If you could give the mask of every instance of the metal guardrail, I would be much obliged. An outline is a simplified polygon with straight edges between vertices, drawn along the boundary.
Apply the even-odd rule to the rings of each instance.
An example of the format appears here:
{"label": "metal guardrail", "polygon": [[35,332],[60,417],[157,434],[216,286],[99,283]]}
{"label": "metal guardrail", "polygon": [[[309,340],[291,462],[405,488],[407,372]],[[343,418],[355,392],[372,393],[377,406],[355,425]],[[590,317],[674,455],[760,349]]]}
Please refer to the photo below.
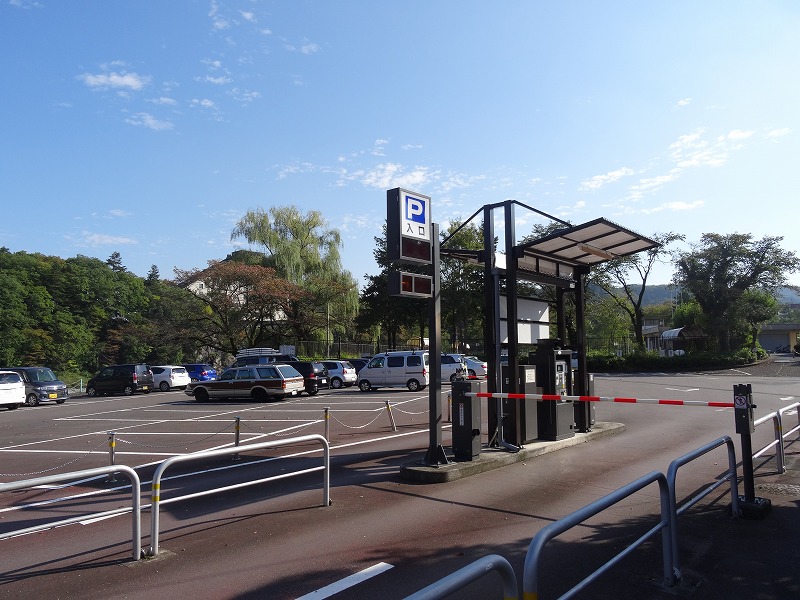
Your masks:
{"label": "metal guardrail", "polygon": [[[172,457],[163,461],[155,471],[152,482],[151,517],[151,544],[148,554],[155,557],[158,553],[160,514],[160,506],[167,503],[181,501],[245,487],[319,471],[323,470],[323,505],[327,507],[330,503],[330,453],[328,441],[321,435],[315,434],[241,446],[236,446]],[[246,452],[254,450],[276,447],[296,443],[302,443],[309,441],[319,441],[323,449],[323,466],[315,467],[237,484],[215,488],[181,496],[170,500],[162,501],[160,492],[162,476],[165,470],[175,464]]]}
{"label": "metal guardrail", "polygon": [[[141,488],[139,476],[131,467],[121,465],[117,466],[107,466],[84,470],[0,484],[0,492],[11,491],[67,481],[74,479],[86,478],[115,473],[123,473],[128,477],[131,483],[131,497],[133,560],[139,560],[141,556],[141,506],[140,502]],[[118,509],[74,517],[0,534],[0,540],[16,536],[45,530],[86,520],[88,518],[98,518],[120,514],[129,511],[128,507]]]}
{"label": "metal guardrail", "polygon": [[542,528],[531,541],[525,558],[523,574],[523,596],[526,600],[538,598],[539,584],[539,559],[545,545],[548,541],[585,521],[629,496],[655,482],[659,485],[661,509],[659,523],[560,597],[562,599],[571,598],[613,567],[656,533],[662,531],[663,576],[665,585],[672,586],[676,583],[678,575],[674,568],[671,549],[672,531],[674,524],[670,507],[670,494],[667,478],[661,472],[653,471],[586,506]]}
{"label": "metal guardrail", "polygon": [[[734,517],[739,517],[739,506],[737,466],[734,444],[730,436],[723,436],[687,454],[672,461],[668,467],[667,480],[670,496],[670,506],[672,526],[671,531],[671,541],[673,566],[678,577],[680,577],[679,546],[678,542],[677,521],[678,515],[683,513],[714,490],[730,481],[731,503],[731,510]],[[702,456],[721,445],[726,445],[728,457],[728,469],[727,474],[681,505],[679,510],[676,496],[676,487],[677,472],[679,468]]]}
{"label": "metal guardrail", "polygon": [[504,600],[518,600],[518,583],[512,567],[506,559],[498,555],[488,555],[473,562],[411,595],[404,600],[439,600],[455,593],[466,585],[493,571],[498,572],[502,580]]}
{"label": "metal guardrail", "polygon": [[[782,474],[786,472],[785,461],[785,453],[784,440],[793,433],[800,431],[800,401],[779,409],[777,412],[770,413],[754,421],[754,428],[766,422],[772,421],[773,425],[773,440],[768,444],[753,454],[753,458],[757,458],[761,456],[771,448],[776,448],[776,462],[777,472]],[[783,415],[790,410],[796,410],[798,418],[798,424],[789,431],[784,433],[783,428]]]}

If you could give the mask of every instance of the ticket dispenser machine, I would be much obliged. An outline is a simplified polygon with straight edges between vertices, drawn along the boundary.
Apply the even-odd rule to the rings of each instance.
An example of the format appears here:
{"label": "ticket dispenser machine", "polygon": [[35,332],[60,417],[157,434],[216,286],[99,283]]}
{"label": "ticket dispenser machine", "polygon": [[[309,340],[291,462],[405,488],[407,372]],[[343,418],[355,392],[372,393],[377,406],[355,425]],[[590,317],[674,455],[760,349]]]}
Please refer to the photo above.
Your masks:
{"label": "ticket dispenser machine", "polygon": [[[537,400],[519,399],[502,399],[503,419],[503,435],[506,442],[519,446],[539,438]],[[517,393],[524,394],[533,394],[542,393],[538,386],[536,376],[536,367],[532,365],[518,365],[518,382]],[[507,364],[501,367],[501,392],[507,392],[511,391],[510,368]]]}
{"label": "ticket dispenser machine", "polygon": [[[536,352],[530,354],[529,359],[536,367],[536,378],[543,394],[550,395],[568,396],[572,395],[572,385],[571,350],[558,348],[558,340],[538,340]],[[538,430],[540,439],[554,441],[575,436],[575,428],[573,403],[569,401],[546,400],[538,402]]]}
{"label": "ticket dispenser machine", "polygon": [[481,407],[480,398],[467,394],[487,391],[485,381],[467,380],[455,380],[452,385],[452,444],[453,454],[456,461],[471,461],[481,453]]}

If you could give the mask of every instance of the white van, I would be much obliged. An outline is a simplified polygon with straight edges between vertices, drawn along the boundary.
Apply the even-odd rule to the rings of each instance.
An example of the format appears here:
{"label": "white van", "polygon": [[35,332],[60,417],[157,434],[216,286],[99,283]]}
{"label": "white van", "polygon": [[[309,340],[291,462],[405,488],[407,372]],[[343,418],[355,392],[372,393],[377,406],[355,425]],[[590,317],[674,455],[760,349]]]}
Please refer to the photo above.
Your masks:
{"label": "white van", "polygon": [[406,387],[411,391],[418,391],[425,388],[429,383],[429,353],[425,351],[393,351],[375,355],[359,372],[357,384],[362,392],[381,387]]}

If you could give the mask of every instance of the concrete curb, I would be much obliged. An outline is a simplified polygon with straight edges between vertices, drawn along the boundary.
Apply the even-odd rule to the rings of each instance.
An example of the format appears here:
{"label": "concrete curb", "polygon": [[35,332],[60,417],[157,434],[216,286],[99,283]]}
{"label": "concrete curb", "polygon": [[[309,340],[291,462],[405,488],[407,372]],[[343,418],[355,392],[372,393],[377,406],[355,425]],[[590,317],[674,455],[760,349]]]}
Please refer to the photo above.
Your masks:
{"label": "concrete curb", "polygon": [[623,423],[597,422],[589,433],[576,433],[573,437],[556,441],[536,441],[525,444],[519,452],[512,452],[496,448],[483,448],[480,455],[469,461],[450,462],[440,466],[427,466],[418,461],[401,466],[400,475],[403,479],[420,483],[445,483],[519,462],[525,461],[541,455],[619,433],[627,429]]}

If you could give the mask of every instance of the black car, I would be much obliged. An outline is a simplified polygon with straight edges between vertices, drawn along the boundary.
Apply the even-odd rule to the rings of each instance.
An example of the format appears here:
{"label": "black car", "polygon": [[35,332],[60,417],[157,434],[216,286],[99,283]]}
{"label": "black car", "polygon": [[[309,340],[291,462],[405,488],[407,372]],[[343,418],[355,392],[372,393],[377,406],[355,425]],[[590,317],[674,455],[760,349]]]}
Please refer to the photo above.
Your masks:
{"label": "black car", "polygon": [[86,394],[91,397],[108,394],[121,393],[131,395],[139,391],[149,394],[153,387],[153,376],[147,364],[134,364],[113,365],[105,367],[96,375],[87,382]]}
{"label": "black car", "polygon": [[14,371],[20,375],[25,383],[26,405],[31,406],[37,406],[40,402],[51,401],[61,404],[65,402],[69,397],[67,386],[64,382],[58,379],[51,369],[44,367],[12,367],[2,370]]}
{"label": "black car", "polygon": [[357,373],[369,362],[370,358],[352,358],[350,359],[345,359],[349,362],[355,367]]}
{"label": "black car", "polygon": [[330,387],[330,380],[328,371],[323,363],[314,361],[282,361],[282,364],[291,365],[304,376],[305,392],[311,396],[317,394],[320,389],[326,389]]}

